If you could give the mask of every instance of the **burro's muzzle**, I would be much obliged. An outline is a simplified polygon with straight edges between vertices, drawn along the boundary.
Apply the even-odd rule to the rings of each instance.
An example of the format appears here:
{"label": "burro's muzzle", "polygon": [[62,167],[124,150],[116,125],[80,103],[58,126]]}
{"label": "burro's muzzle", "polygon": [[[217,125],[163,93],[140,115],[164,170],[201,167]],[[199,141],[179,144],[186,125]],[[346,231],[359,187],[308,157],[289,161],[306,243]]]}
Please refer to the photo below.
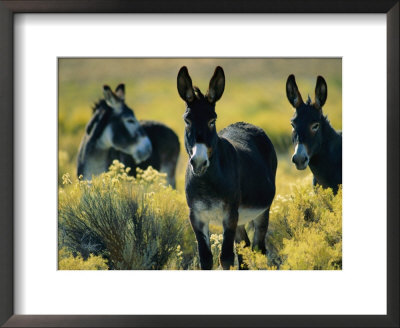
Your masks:
{"label": "burro's muzzle", "polygon": [[150,140],[147,136],[143,136],[138,139],[138,140],[132,147],[132,151],[131,153],[134,160],[136,164],[139,164],[145,161],[151,156],[152,152],[152,145]]}
{"label": "burro's muzzle", "polygon": [[299,144],[296,144],[295,151],[292,157],[292,162],[297,166],[295,167],[299,170],[303,170],[307,168],[310,158],[308,154],[307,149],[305,145],[301,143],[297,143]]}
{"label": "burro's muzzle", "polygon": [[193,173],[198,176],[203,175],[206,171],[210,164],[208,156],[207,147],[205,144],[201,143],[196,143],[194,147],[192,149],[192,154],[189,161]]}

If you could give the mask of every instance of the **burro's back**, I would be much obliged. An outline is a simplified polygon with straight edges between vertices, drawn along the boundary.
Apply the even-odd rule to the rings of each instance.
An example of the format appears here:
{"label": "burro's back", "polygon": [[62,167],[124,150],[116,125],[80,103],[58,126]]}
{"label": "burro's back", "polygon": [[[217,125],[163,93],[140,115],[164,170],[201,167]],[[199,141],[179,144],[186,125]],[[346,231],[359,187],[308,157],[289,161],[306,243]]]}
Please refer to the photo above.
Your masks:
{"label": "burro's back", "polygon": [[241,202],[244,205],[266,206],[272,202],[275,194],[275,181],[277,165],[277,156],[273,145],[271,141],[264,131],[260,128],[251,124],[243,122],[239,122],[228,126],[219,132],[219,136],[226,139],[233,145],[237,152],[240,176]]}

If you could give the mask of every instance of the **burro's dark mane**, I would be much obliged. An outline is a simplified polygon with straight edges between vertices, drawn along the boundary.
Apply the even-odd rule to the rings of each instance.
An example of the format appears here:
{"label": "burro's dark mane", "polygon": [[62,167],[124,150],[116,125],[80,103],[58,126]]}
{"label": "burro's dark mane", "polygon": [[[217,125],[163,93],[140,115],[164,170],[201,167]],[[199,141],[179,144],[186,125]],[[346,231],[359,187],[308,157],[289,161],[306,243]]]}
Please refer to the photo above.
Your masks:
{"label": "burro's dark mane", "polygon": [[86,152],[89,154],[94,151],[94,147],[97,141],[100,137],[108,123],[108,121],[111,115],[111,111],[103,99],[95,104],[92,108],[93,112],[93,115],[86,127],[86,136],[90,136],[86,145]]}
{"label": "burro's dark mane", "polygon": [[99,139],[105,128],[107,126],[108,118],[110,114],[107,110],[103,108],[97,107],[97,108],[89,122],[86,127],[84,135],[79,148],[77,159],[77,173],[78,177],[83,176],[84,174],[84,169],[88,159],[96,153],[96,144],[98,139]]}
{"label": "burro's dark mane", "polygon": [[96,101],[95,101],[92,107],[92,113],[94,113],[98,110],[101,109],[110,109],[110,107],[109,107],[104,99],[100,99]]}
{"label": "burro's dark mane", "polygon": [[197,99],[201,100],[205,98],[204,94],[201,91],[197,86],[193,86],[194,93]]}

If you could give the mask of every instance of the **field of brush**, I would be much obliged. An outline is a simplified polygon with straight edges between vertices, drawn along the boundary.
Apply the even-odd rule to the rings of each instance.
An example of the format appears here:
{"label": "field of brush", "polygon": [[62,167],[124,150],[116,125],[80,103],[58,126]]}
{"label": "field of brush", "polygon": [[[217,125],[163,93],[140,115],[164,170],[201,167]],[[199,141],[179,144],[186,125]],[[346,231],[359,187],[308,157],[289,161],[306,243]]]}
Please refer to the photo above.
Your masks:
{"label": "field of brush", "polygon": [[[242,253],[250,269],[341,269],[341,190],[336,197],[328,190],[312,190],[311,185],[312,176],[310,170],[297,171],[290,161],[292,151],[290,119],[294,112],[286,97],[285,85],[288,74],[294,74],[304,101],[309,94],[313,100],[316,76],[321,74],[328,84],[328,98],[323,110],[336,130],[342,130],[342,75],[341,60],[337,59],[59,59],[58,115],[59,178],[59,269],[198,269],[196,243],[187,218],[188,211],[184,196],[184,174],[188,158],[183,145],[184,123],[182,117],[185,107],[176,89],[176,78],[179,68],[184,65],[188,67],[193,83],[205,92],[215,67],[222,66],[226,76],[225,92],[215,108],[218,115],[216,126],[218,131],[234,122],[245,121],[261,127],[270,137],[278,154],[277,193],[271,209],[270,226],[267,236],[268,258],[238,246],[237,251]],[[117,162],[110,172],[95,179],[90,186],[76,179],[76,157],[84,129],[91,116],[93,104],[102,97],[102,85],[107,84],[114,88],[120,83],[126,83],[126,104],[133,109],[138,119],[158,120],[172,128],[180,138],[181,152],[177,168],[177,191],[160,185],[164,177],[152,170],[142,172],[134,182],[125,176],[124,170]],[[211,227],[213,253],[215,257],[215,268],[219,268],[218,259],[222,230],[218,227]]]}

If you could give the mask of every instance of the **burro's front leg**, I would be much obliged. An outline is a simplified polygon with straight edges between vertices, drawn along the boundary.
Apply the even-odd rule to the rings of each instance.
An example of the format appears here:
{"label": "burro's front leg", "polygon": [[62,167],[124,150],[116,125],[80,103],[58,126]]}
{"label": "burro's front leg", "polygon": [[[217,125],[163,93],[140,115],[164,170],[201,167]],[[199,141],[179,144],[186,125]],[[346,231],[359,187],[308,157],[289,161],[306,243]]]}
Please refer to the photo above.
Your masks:
{"label": "burro's front leg", "polygon": [[198,245],[198,249],[200,260],[201,270],[211,270],[213,265],[213,258],[210,247],[209,227],[208,222],[204,222],[197,218],[196,217],[195,212],[191,210],[190,213],[190,221],[193,229],[195,233]]}
{"label": "burro's front leg", "polygon": [[234,244],[236,231],[238,220],[238,207],[236,206],[230,209],[227,213],[226,217],[223,218],[223,239],[220,260],[221,265],[224,270],[229,270],[234,264]]}
{"label": "burro's front leg", "polygon": [[253,250],[257,250],[262,252],[262,254],[266,254],[266,250],[265,239],[268,228],[269,222],[269,207],[259,215],[254,221],[254,226],[255,228],[253,242],[253,247],[252,245]]}

